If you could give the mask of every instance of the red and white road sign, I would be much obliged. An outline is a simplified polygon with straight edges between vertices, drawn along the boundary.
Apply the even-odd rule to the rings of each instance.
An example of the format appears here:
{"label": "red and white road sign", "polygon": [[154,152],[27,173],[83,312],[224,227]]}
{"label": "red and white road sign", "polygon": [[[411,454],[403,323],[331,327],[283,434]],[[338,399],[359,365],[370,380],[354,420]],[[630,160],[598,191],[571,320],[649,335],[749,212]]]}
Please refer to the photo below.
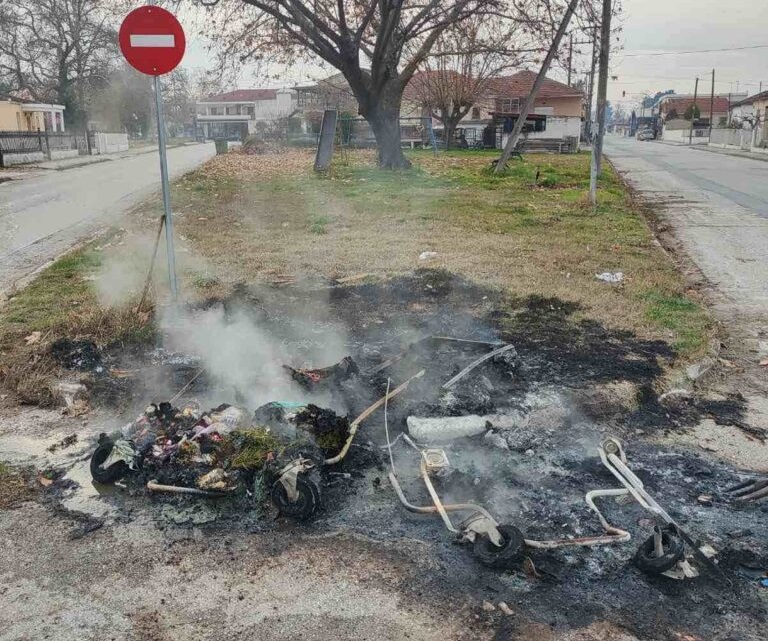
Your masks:
{"label": "red and white road sign", "polygon": [[119,43],[121,51],[129,64],[144,74],[157,76],[169,73],[179,64],[184,55],[186,42],[183,28],[174,15],[166,10],[156,6],[144,6],[136,9],[127,15],[119,29]]}

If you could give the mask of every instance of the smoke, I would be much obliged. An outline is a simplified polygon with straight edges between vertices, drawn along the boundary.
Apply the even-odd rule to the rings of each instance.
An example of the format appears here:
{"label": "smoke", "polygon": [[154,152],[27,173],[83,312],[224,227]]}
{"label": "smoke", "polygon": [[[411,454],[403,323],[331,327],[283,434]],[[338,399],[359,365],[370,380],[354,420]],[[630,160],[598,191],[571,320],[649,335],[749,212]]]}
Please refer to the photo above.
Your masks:
{"label": "smoke", "polygon": [[[155,231],[148,233],[135,233],[124,231],[121,237],[103,245],[102,259],[101,266],[94,280],[94,288],[101,304],[106,307],[118,307],[136,301],[141,294],[145,285],[157,237]],[[210,265],[196,252],[190,251],[182,239],[177,241],[175,256],[176,270],[182,285],[185,280],[216,280],[215,273]],[[153,269],[153,287],[163,296],[167,295],[168,283],[167,256],[164,234],[160,239]],[[157,225],[157,221],[153,220],[152,225]]]}
{"label": "smoke", "polygon": [[338,325],[312,323],[293,318],[280,322],[258,319],[251,308],[242,307],[229,310],[220,305],[205,310],[193,311],[170,309],[159,318],[164,348],[198,358],[208,377],[213,383],[210,394],[216,394],[214,402],[235,401],[252,409],[271,401],[311,402],[345,412],[329,394],[307,392],[293,380],[284,365],[299,367],[322,367],[330,365],[347,355],[345,333]]}

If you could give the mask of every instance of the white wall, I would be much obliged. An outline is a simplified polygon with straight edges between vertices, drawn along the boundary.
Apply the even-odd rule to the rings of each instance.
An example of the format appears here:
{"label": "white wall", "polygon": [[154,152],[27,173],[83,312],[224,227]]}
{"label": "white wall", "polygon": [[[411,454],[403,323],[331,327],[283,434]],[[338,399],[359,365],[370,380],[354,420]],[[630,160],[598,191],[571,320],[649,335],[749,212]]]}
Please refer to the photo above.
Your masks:
{"label": "white wall", "polygon": [[749,151],[764,153],[768,152],[766,149],[760,146],[762,139],[762,126],[755,129],[713,129],[711,139],[709,144],[714,147],[739,149]]}
{"label": "white wall", "polygon": [[123,133],[96,133],[94,136],[94,144],[92,150],[93,154],[105,154],[122,152],[129,150],[128,135]]}
{"label": "white wall", "polygon": [[581,132],[581,120],[579,117],[565,116],[547,116],[545,131],[539,132],[532,132],[527,136],[530,138],[543,138],[547,139],[573,137],[579,137]]}
{"label": "white wall", "polygon": [[[662,135],[662,139],[665,141],[683,144],[689,144],[690,129],[670,129],[664,128]],[[708,131],[707,129],[694,129],[692,138],[691,139],[691,144],[706,144],[709,142]],[[703,135],[697,135],[697,133],[701,134]]]}
{"label": "white wall", "polygon": [[[6,153],[2,156],[5,166],[47,162],[48,159],[45,152],[36,151],[25,153]],[[79,154],[78,150],[51,150],[51,160],[57,160],[74,157],[77,157]]]}
{"label": "white wall", "polygon": [[37,151],[39,152],[19,153],[5,153],[3,156],[3,161],[6,166],[42,162],[47,160],[45,153]]}

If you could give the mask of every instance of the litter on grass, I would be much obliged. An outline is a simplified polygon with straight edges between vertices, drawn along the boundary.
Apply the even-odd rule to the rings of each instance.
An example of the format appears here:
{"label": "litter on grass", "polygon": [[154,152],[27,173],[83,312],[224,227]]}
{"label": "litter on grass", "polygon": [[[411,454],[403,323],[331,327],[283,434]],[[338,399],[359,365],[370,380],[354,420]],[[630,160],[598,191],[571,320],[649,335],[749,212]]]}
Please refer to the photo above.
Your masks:
{"label": "litter on grass", "polygon": [[624,277],[623,272],[604,272],[599,274],[595,274],[595,278],[602,281],[610,283],[618,283],[623,281]]}

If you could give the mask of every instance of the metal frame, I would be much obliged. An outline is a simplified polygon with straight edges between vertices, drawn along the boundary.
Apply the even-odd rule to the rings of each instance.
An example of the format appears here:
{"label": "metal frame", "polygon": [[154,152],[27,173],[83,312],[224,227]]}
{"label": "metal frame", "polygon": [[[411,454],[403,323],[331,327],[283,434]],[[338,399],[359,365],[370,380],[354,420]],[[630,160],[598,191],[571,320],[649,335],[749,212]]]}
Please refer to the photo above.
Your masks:
{"label": "metal frame", "polygon": [[[444,458],[446,456],[442,450],[422,448],[404,433],[403,440],[421,454],[420,475],[426,486],[434,505],[430,506],[417,506],[410,503],[405,496],[395,474],[394,465],[388,477],[398,497],[405,508],[414,513],[438,513],[449,531],[461,535],[465,539],[473,541],[476,535],[480,533],[488,535],[492,542],[498,546],[502,545],[502,538],[498,530],[498,522],[482,507],[471,503],[443,504],[430,478],[430,473],[447,467],[447,457],[444,464],[430,468],[430,453],[442,452]],[[537,549],[552,549],[564,547],[595,546],[626,542],[631,539],[630,533],[610,524],[596,506],[594,500],[599,497],[627,495],[629,491],[625,489],[607,489],[589,491],[585,497],[585,502],[597,515],[606,534],[597,536],[546,540],[524,539],[525,546]],[[453,524],[447,512],[468,511],[473,513],[463,522],[461,530]]]}

